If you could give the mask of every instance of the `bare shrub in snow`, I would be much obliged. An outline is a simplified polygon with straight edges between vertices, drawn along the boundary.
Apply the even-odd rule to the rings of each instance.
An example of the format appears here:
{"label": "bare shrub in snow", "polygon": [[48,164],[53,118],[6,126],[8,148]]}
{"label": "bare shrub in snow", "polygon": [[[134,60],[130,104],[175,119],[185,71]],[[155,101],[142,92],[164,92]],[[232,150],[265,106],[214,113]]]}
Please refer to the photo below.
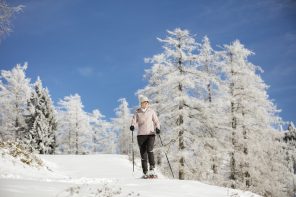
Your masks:
{"label": "bare shrub in snow", "polygon": [[11,141],[3,142],[0,141],[0,149],[4,150],[2,154],[6,154],[5,153],[14,157],[15,158],[16,158],[23,163],[33,167],[40,167],[44,166],[44,164],[42,160],[35,155],[30,152],[22,142],[15,142]]}
{"label": "bare shrub in snow", "polygon": [[56,197],[76,197],[80,196],[97,197],[135,197],[140,196],[140,194],[135,192],[123,192],[121,187],[119,187],[113,184],[107,182],[97,185],[91,185],[87,184],[83,185],[72,186],[57,194]]}

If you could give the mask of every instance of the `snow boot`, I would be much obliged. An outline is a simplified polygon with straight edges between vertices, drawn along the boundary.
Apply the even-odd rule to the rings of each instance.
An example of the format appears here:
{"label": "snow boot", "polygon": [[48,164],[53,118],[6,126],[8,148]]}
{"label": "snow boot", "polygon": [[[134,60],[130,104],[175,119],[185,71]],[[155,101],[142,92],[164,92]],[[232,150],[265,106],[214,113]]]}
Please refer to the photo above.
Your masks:
{"label": "snow boot", "polygon": [[147,173],[144,173],[141,178],[144,179],[148,179],[149,177]]}
{"label": "snow boot", "polygon": [[150,179],[154,179],[158,178],[158,177],[154,169],[150,170],[149,170],[148,174],[147,174],[149,178]]}
{"label": "snow boot", "polygon": [[144,179],[148,179],[150,177],[148,175],[144,175],[140,178]]}

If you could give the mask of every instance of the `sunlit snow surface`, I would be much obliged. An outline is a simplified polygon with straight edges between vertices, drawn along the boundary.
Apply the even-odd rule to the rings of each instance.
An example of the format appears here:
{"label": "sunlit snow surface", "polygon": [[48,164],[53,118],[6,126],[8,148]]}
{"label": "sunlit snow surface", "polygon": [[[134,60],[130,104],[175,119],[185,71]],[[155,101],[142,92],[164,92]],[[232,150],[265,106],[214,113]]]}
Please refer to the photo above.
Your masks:
{"label": "sunlit snow surface", "polygon": [[259,196],[252,193],[204,184],[197,181],[186,181],[174,180],[166,178],[161,175],[159,179],[147,179],[149,180],[140,179],[141,175],[141,171],[138,160],[133,174],[132,169],[132,164],[125,155],[109,155],[105,154],[95,155],[42,155],[40,156],[44,161],[47,167],[43,167],[39,169],[28,166],[8,155],[1,154],[0,157],[0,197],[22,197],[26,196],[31,197],[45,197],[49,196],[54,197],[71,197],[82,196],[93,197],[97,196],[102,197],[120,197],[124,196],[159,197],[228,197],[252,197]]}

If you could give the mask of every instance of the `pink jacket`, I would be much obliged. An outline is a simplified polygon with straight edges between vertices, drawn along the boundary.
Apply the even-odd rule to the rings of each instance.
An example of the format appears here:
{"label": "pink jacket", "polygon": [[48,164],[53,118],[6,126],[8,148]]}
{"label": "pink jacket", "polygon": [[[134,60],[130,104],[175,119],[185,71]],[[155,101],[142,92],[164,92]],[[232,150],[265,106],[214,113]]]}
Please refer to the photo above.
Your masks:
{"label": "pink jacket", "polygon": [[154,110],[148,107],[148,109],[144,112],[140,109],[142,108],[137,109],[134,115],[133,116],[131,124],[132,125],[136,127],[137,125],[138,129],[138,134],[136,135],[148,135],[155,134],[155,130],[156,128],[160,129],[160,123],[156,113]]}

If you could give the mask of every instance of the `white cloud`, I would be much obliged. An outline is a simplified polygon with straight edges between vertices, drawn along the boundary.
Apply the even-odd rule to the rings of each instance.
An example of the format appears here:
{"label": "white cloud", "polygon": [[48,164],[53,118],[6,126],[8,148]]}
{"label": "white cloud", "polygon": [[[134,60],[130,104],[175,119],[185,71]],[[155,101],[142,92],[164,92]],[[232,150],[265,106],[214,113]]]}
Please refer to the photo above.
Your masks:
{"label": "white cloud", "polygon": [[93,75],[94,73],[94,69],[91,67],[81,67],[77,68],[78,73],[82,76],[85,77],[89,77]]}
{"label": "white cloud", "polygon": [[84,66],[86,67],[78,67],[76,70],[80,76],[81,75],[83,77],[100,77],[104,74],[103,73],[99,71],[94,68],[89,66]]}
{"label": "white cloud", "polygon": [[295,42],[296,40],[296,33],[291,32],[287,32],[284,36],[285,39],[290,42]]}
{"label": "white cloud", "polygon": [[284,79],[286,77],[294,76],[296,72],[296,65],[277,65],[279,66],[275,66],[270,72],[270,74],[269,72],[271,78],[277,77],[281,77],[279,78]]}

